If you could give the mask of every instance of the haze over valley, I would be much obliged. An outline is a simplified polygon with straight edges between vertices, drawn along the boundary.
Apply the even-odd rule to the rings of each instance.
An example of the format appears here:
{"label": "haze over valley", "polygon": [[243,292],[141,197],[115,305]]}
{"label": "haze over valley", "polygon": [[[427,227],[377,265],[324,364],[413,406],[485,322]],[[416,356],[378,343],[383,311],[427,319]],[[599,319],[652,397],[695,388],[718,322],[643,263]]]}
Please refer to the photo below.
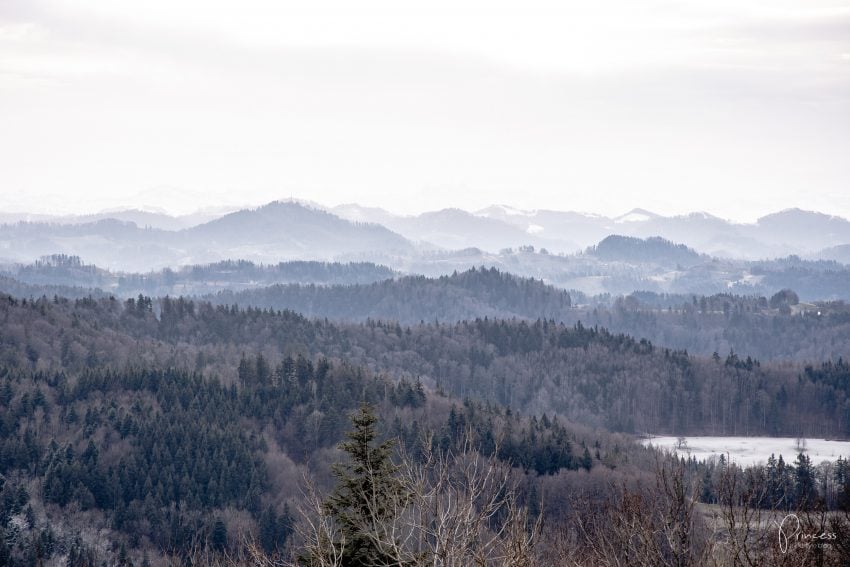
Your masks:
{"label": "haze over valley", "polygon": [[[850,238],[850,220],[793,209],[770,215],[749,226],[732,223],[700,214],[668,218],[637,210],[616,219],[549,210],[527,213],[496,206],[474,213],[451,208],[408,218],[352,205],[326,210],[295,202],[274,202],[259,208],[238,210],[201,223],[199,216],[191,225],[177,228],[182,219],[165,215],[130,211],[80,217],[56,217],[0,225],[0,255],[7,276],[29,283],[40,283],[19,267],[57,254],[77,257],[101,270],[99,276],[64,280],[63,284],[97,288],[122,294],[145,290],[118,284],[122,274],[181,269],[239,259],[265,265],[291,261],[371,262],[400,274],[445,275],[475,267],[491,267],[592,296],[603,294],[623,295],[636,291],[679,294],[708,294],[723,293],[771,295],[784,288],[793,288],[804,299],[849,299],[844,251]],[[255,283],[230,281],[232,287],[291,282],[285,278],[262,277]],[[163,293],[198,292],[201,287],[161,287]],[[214,291],[216,284],[208,281],[206,291]]]}

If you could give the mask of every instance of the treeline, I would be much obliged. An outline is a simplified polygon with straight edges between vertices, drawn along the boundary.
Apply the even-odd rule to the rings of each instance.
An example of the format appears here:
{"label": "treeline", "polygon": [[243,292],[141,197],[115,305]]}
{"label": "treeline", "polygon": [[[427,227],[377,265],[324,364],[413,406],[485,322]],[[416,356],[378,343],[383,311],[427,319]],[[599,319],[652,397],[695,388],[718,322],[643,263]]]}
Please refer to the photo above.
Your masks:
{"label": "treeline", "polygon": [[350,263],[307,261],[288,261],[275,264],[259,264],[244,260],[227,260],[211,264],[187,266],[176,270],[167,269],[147,274],[121,274],[118,278],[116,293],[126,296],[141,293],[150,295],[187,294],[199,295],[222,289],[236,290],[282,283],[326,285],[348,285],[367,284],[393,278],[396,273],[389,268],[369,262],[354,262]]}
{"label": "treeline", "polygon": [[[850,356],[850,308],[843,301],[802,303],[792,290],[783,290],[769,297],[726,293],[706,296],[636,292],[621,298],[606,296],[589,297],[577,292],[566,292],[543,283],[484,268],[436,278],[413,276],[391,279],[392,271],[372,264],[329,264],[314,262],[289,262],[270,267],[239,261],[140,275],[125,274],[118,284],[122,294],[154,296],[171,294],[208,293],[203,300],[217,304],[293,310],[311,317],[326,317],[333,320],[364,321],[370,319],[394,320],[404,324],[439,321],[452,322],[483,317],[495,318],[548,319],[572,325],[580,321],[586,326],[602,326],[614,332],[645,338],[653,343],[710,357],[715,352],[723,356],[732,351],[764,360],[818,361]],[[89,292],[84,288],[27,284],[0,275],[0,288],[17,297],[62,296],[73,298],[106,297],[104,291]],[[37,269],[75,269],[81,264],[76,258],[52,257]],[[265,285],[275,281],[298,281],[287,285]]]}
{"label": "treeline", "polygon": [[580,322],[587,326],[602,326],[612,331],[648,339],[654,343],[706,356],[716,352],[724,356],[733,351],[765,360],[815,361],[850,356],[850,308],[842,302],[823,302],[816,304],[801,304],[793,291],[784,290],[769,297],[717,294],[709,296],[673,295],[637,292],[622,298],[599,298],[591,304],[572,307],[571,295],[537,280],[520,278],[494,269],[483,268],[439,278],[407,277],[361,286],[321,286],[281,285],[236,292],[226,291],[203,298],[217,304],[293,310],[307,316],[352,321],[371,319],[391,320],[406,324],[437,321],[453,322],[484,317],[496,318],[551,319],[572,325]]}
{"label": "treeline", "polygon": [[845,363],[827,364],[829,379],[801,366],[768,363],[732,352],[705,357],[656,346],[649,341],[578,324],[570,326],[545,320],[536,321],[479,319],[457,323],[429,323],[406,327],[393,322],[369,321],[362,324],[341,324],[305,318],[294,313],[220,306],[178,298],[155,301],[143,297],[134,301],[102,300],[53,300],[21,301],[8,298],[0,302],[0,360],[11,367],[44,369],[63,368],[79,369],[106,364],[149,364],[174,365],[232,376],[241,352],[248,347],[276,363],[290,353],[344,358],[360,366],[409,378],[462,399],[468,397],[500,404],[531,415],[559,415],[575,421],[616,431],[688,434],[844,437],[850,434],[849,378]]}
{"label": "treeline", "polygon": [[793,462],[786,462],[782,456],[771,455],[766,463],[742,468],[736,464],[727,462],[724,457],[706,462],[697,462],[690,458],[685,461],[690,474],[701,479],[700,501],[709,504],[716,504],[722,500],[723,482],[730,469],[740,477],[741,492],[746,495],[748,506],[764,509],[784,511],[835,510],[850,513],[850,464],[842,455],[834,462],[813,463],[802,449]]}
{"label": "treeline", "polygon": [[439,320],[452,322],[478,317],[562,318],[571,305],[569,293],[546,285],[541,281],[516,277],[492,268],[473,269],[465,272],[434,278],[411,276],[366,285],[350,286],[279,285],[235,293],[227,291],[203,298],[216,304],[225,305],[237,304],[278,310],[289,309],[311,317],[323,317],[353,321],[361,321],[368,318],[392,320],[408,323]]}
{"label": "treeline", "polygon": [[802,259],[793,255],[781,259],[753,263],[751,271],[754,276],[761,278],[761,284],[767,288],[790,288],[796,290],[802,297],[810,299],[833,300],[850,298],[850,280],[847,266],[838,262],[825,260],[814,261]]}
{"label": "treeline", "polygon": [[573,323],[580,320],[587,325],[597,325],[635,336],[645,337],[655,343],[707,356],[716,352],[723,355],[733,351],[765,360],[817,361],[850,356],[850,306],[843,302],[822,302],[815,304],[799,304],[784,297],[787,292],[780,292],[770,297],[723,294],[708,296],[688,296],[636,293],[613,301],[611,305],[600,305],[572,310],[563,320]]}
{"label": "treeline", "polygon": [[[328,285],[344,285],[367,284],[393,278],[396,273],[389,268],[369,262],[346,263],[311,261],[288,261],[275,264],[260,264],[245,260],[227,260],[210,264],[185,266],[177,269],[168,268],[147,273],[112,272],[84,262],[77,256],[54,254],[40,259],[30,264],[6,266],[3,270],[9,280],[0,288],[10,294],[23,296],[49,294],[63,286],[70,288],[100,289],[124,297],[142,294],[153,296],[203,294],[225,289],[237,290],[253,287],[284,283]],[[37,286],[44,286],[45,290],[39,291]],[[33,286],[29,290],[23,286]]]}
{"label": "treeline", "polygon": [[3,294],[7,294],[15,297],[30,298],[35,298],[43,296],[60,296],[65,298],[76,299],[88,297],[104,298],[109,297],[109,294],[99,289],[88,287],[75,287],[58,284],[31,284],[23,282],[9,276],[0,274],[0,290]]}

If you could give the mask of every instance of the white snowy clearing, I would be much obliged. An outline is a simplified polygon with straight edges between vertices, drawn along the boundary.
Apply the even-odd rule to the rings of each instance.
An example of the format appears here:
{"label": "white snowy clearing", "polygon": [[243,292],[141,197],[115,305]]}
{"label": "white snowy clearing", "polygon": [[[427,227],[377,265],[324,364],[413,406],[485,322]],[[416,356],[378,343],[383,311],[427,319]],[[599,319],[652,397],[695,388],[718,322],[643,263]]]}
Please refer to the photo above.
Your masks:
{"label": "white snowy clearing", "polygon": [[[681,456],[691,455],[698,460],[705,460],[713,456],[717,459],[722,454],[741,466],[747,466],[766,462],[772,453],[778,459],[780,453],[786,462],[793,463],[799,452],[799,444],[810,458],[813,464],[818,464],[824,461],[836,461],[840,455],[847,459],[850,454],[850,442],[808,438],[800,440],[794,438],[758,437],[705,436],[683,437],[660,436],[643,439],[642,444],[677,452]],[[679,439],[684,439],[684,444],[680,446]]]}

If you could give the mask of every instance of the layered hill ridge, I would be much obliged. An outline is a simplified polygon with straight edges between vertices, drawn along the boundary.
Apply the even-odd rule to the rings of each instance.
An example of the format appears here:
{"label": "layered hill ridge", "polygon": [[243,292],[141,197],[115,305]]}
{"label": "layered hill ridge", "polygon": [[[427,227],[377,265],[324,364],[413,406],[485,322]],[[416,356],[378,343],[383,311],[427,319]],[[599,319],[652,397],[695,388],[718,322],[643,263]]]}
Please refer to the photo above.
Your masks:
{"label": "layered hill ridge", "polygon": [[[850,299],[845,248],[850,240],[850,222],[840,218],[793,209],[770,215],[752,224],[734,224],[704,213],[669,218],[639,208],[617,218],[558,211],[525,211],[497,205],[475,213],[450,208],[416,216],[398,216],[376,208],[349,205],[329,211],[315,205],[289,201],[236,211],[188,228],[166,230],[115,218],[102,218],[94,222],[27,222],[0,226],[0,265],[28,264],[45,255],[75,255],[111,272],[140,273],[240,259],[271,265],[289,261],[364,262],[383,265],[397,273],[441,276],[480,265],[543,280],[564,289],[574,289],[589,295],[641,292],[708,295],[725,292],[770,295],[783,288],[793,288],[805,300]],[[202,293],[229,287],[212,285],[204,290],[159,288],[156,293]],[[140,222],[153,217],[143,211],[118,211],[115,217],[135,218]],[[44,283],[78,286],[93,285],[86,281]],[[576,244],[587,240],[589,234],[597,238],[581,251]],[[744,260],[739,257],[759,258],[772,255],[774,260]],[[10,277],[16,278],[14,267],[2,270]],[[810,250],[806,255],[791,255],[791,251]],[[263,280],[265,284],[288,282]],[[253,285],[234,285],[233,290]]]}
{"label": "layered hill ridge", "polygon": [[329,259],[361,255],[392,258],[417,256],[437,248],[448,251],[474,247],[490,253],[521,246],[533,246],[557,253],[574,253],[614,235],[642,238],[660,237],[714,256],[752,260],[797,255],[816,257],[823,250],[850,244],[850,220],[802,209],[789,209],[761,217],[753,223],[736,223],[702,212],[667,217],[641,208],[615,217],[567,211],[518,209],[498,204],[473,212],[447,208],[415,215],[398,215],[379,208],[350,204],[327,208],[313,203],[277,200],[264,206],[227,212],[203,211],[193,215],[171,216],[159,211],[126,209],[88,215],[60,216],[0,213],[0,243],[8,260],[31,261],[40,256],[57,253],[76,254],[110,268],[143,270],[236,258],[267,262],[291,259]]}
{"label": "layered hill ridge", "polygon": [[560,320],[564,319],[571,305],[570,294],[537,280],[521,278],[492,269],[482,268],[435,278],[409,276],[365,285],[347,286],[339,285],[320,287],[315,286],[279,285],[239,292],[224,292],[204,298],[218,304],[238,304],[264,308],[289,309],[310,316],[355,321],[362,321],[370,318],[397,321],[407,324],[422,321],[454,321],[483,317],[490,317],[535,319],[540,317]]}
{"label": "layered hill ridge", "polygon": [[28,222],[0,226],[0,243],[8,260],[28,262],[43,256],[61,254],[81,256],[98,265],[120,270],[141,271],[190,264],[214,262],[233,258],[269,262],[277,262],[289,259],[308,260],[330,260],[337,257],[373,254],[414,253],[414,247],[403,237],[382,226],[348,221],[319,209],[292,202],[274,202],[262,207],[237,211],[195,226],[178,230],[143,228],[132,222],[111,218],[75,224]]}
{"label": "layered hill ridge", "polygon": [[[272,362],[294,354],[340,358],[399,379],[420,380],[428,387],[464,397],[502,404],[528,414],[560,415],[587,425],[628,432],[661,431],[676,434],[850,436],[849,367],[842,361],[811,365],[766,363],[735,353],[702,358],[599,328],[553,322],[478,318],[455,323],[427,323],[403,327],[393,322],[340,323],[306,318],[293,312],[221,306],[179,298],[128,300],[101,299],[21,301],[3,297],[0,306],[5,329],[0,339],[0,356],[7,367],[52,372],[61,367],[77,373],[95,365],[115,368],[150,365],[201,366],[222,376],[232,376],[240,351],[262,352]],[[75,328],[73,336],[65,336],[65,328]],[[828,407],[821,404],[824,399],[832,400]]]}
{"label": "layered hill ridge", "polygon": [[241,210],[183,231],[189,238],[215,246],[261,246],[273,245],[284,251],[293,251],[300,254],[309,253],[320,257],[334,254],[366,252],[380,249],[404,251],[411,248],[410,242],[379,224],[351,222],[325,211],[296,203],[277,201],[256,209]]}

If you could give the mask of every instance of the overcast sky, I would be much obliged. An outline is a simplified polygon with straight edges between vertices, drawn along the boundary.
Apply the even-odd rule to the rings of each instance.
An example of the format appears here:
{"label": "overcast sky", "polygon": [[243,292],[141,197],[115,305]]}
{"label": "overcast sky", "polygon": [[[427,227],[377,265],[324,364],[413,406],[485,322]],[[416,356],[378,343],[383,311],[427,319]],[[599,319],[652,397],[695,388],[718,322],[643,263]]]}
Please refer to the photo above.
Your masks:
{"label": "overcast sky", "polygon": [[0,211],[79,212],[131,205],[185,212],[204,206],[255,204],[290,196],[330,204],[357,202],[407,213],[452,206],[474,209],[493,203],[615,214],[640,206],[664,214],[701,210],[742,221],[784,208],[797,207],[850,216],[850,0],[585,0],[581,2],[337,1],[36,0],[0,0]]}

